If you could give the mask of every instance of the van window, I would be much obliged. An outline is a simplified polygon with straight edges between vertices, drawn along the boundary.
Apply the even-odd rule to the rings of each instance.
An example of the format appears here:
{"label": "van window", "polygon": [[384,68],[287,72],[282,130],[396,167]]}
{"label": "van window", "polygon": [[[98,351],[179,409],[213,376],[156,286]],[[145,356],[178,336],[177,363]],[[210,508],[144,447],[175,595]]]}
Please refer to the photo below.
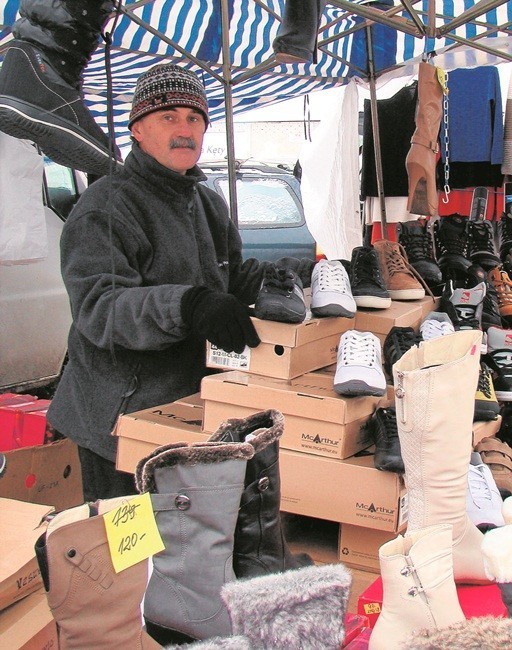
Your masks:
{"label": "van window", "polygon": [[45,177],[47,192],[47,196],[49,207],[53,208],[61,218],[66,219],[77,200],[78,196],[75,177],[73,172],[70,168],[57,164],[45,156],[44,160],[45,164]]}
{"label": "van window", "polygon": [[[240,228],[249,227],[297,226],[304,222],[300,205],[289,184],[285,181],[279,179],[255,178],[237,179],[236,184],[238,211],[238,222]],[[227,202],[229,202],[229,185],[227,179],[221,179],[217,182]]]}

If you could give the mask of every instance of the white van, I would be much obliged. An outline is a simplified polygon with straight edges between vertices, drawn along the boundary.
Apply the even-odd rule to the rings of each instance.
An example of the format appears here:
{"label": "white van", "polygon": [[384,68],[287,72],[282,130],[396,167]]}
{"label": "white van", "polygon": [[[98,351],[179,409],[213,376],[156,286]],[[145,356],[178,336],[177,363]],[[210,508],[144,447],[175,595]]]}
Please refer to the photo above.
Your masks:
{"label": "white van", "polygon": [[[66,355],[68,334],[71,321],[69,302],[61,275],[59,242],[64,221],[86,184],[85,175],[59,165],[45,157],[43,180],[41,191],[47,235],[47,254],[44,259],[28,262],[7,263],[0,261],[0,393],[9,391],[28,392],[39,387],[49,385],[59,377]],[[20,214],[20,225],[26,223]],[[20,200],[20,209],[24,209],[24,203]],[[0,212],[2,209],[2,196],[0,196]]]}

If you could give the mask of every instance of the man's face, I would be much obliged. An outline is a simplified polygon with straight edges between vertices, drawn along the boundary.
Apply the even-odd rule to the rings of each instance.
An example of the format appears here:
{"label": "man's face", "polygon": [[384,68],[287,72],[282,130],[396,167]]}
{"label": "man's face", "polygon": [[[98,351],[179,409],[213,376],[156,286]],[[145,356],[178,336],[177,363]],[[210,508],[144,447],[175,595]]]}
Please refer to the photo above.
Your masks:
{"label": "man's face", "polygon": [[162,165],[183,175],[196,164],[201,154],[202,143],[206,127],[205,120],[201,112],[193,108],[185,107],[173,107],[152,112],[136,121],[131,128],[132,135],[137,141],[143,151],[154,158]]}

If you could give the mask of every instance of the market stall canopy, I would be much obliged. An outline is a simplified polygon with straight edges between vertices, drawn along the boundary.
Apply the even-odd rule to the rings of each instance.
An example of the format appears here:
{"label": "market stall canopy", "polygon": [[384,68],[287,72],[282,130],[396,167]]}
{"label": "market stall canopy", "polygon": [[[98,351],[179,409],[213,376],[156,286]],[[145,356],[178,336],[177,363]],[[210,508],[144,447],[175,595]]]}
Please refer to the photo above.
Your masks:
{"label": "market stall canopy", "polygon": [[[105,45],[100,44],[84,74],[85,100],[100,125],[106,130],[108,105],[112,106],[117,143],[121,146],[129,142],[127,119],[136,78],[145,70],[159,62],[171,61],[191,67],[203,77],[213,121],[257,107],[344,84],[353,76],[368,77],[370,69],[377,76],[407,61],[442,48],[456,49],[469,44],[471,52],[498,53],[502,60],[512,60],[510,46],[512,3],[502,0],[404,0],[392,7],[392,0],[352,2],[345,0],[327,1],[319,29],[317,63],[287,65],[277,64],[271,44],[277,35],[284,9],[284,0],[123,0],[113,34],[111,52],[111,95],[108,87],[105,69]],[[11,27],[17,16],[19,0],[0,0],[0,56],[12,38]],[[368,35],[371,41],[370,60],[368,56]],[[114,17],[107,27],[107,32],[115,22]]]}

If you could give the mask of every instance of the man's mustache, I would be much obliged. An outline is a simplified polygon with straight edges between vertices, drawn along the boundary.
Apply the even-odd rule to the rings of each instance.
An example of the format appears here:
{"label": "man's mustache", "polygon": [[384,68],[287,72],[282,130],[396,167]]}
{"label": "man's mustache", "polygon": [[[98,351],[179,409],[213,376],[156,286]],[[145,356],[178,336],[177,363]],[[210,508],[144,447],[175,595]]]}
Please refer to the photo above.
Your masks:
{"label": "man's mustache", "polygon": [[193,150],[197,149],[195,141],[191,138],[185,137],[178,137],[170,141],[170,149],[181,148],[189,148]]}

